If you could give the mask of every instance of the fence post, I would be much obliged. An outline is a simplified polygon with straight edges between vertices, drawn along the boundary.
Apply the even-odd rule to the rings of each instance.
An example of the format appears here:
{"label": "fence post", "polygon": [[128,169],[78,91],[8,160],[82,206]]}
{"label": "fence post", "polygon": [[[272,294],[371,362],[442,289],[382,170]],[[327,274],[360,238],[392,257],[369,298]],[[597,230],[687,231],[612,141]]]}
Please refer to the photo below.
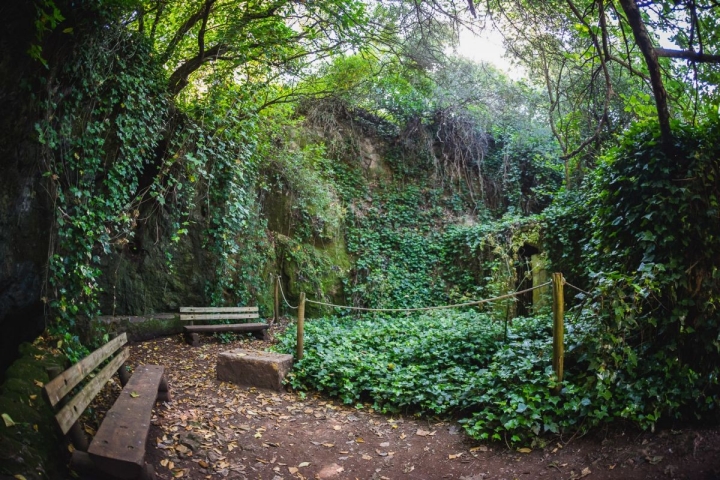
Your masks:
{"label": "fence post", "polygon": [[298,308],[297,329],[297,345],[296,356],[299,361],[303,358],[304,336],[304,326],[305,304],[305,293],[301,291],[300,295],[300,299]]}
{"label": "fence post", "polygon": [[273,323],[278,322],[279,318],[279,310],[280,306],[279,301],[279,284],[281,280],[278,274],[274,283],[274,316]]}
{"label": "fence post", "polygon": [[[564,293],[563,289],[564,281],[562,273],[553,273],[553,356],[552,365],[557,378],[558,383],[561,383],[563,379],[564,357]],[[555,389],[555,393],[560,393],[561,387],[559,384]]]}

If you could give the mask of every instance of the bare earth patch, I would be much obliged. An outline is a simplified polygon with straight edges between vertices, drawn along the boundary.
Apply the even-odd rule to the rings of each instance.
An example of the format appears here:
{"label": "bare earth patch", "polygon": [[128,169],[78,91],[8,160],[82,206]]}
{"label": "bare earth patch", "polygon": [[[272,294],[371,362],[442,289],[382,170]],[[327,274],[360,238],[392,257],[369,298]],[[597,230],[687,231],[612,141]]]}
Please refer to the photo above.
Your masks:
{"label": "bare earth patch", "polygon": [[211,337],[205,337],[197,349],[186,345],[180,335],[136,344],[131,347],[131,365],[160,364],[165,366],[174,402],[157,406],[146,459],[153,465],[159,479],[185,478],[196,479],[454,479],[463,480],[500,479],[654,479],[720,479],[720,428],[668,430],[656,433],[614,430],[580,438],[551,438],[543,448],[512,450],[501,444],[483,444],[468,438],[456,423],[405,416],[388,416],[344,405],[335,400],[318,395],[301,396],[291,392],[270,392],[217,381],[215,369],[218,352],[239,348],[263,350],[270,343],[244,339],[222,345]]}

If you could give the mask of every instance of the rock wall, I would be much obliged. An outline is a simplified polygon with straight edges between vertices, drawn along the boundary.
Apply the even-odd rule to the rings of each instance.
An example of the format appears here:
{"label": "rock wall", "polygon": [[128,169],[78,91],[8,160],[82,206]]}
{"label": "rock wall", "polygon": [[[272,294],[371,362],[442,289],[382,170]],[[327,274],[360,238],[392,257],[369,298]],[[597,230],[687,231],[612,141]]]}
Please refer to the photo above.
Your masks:
{"label": "rock wall", "polygon": [[39,164],[39,151],[34,132],[34,117],[28,87],[23,85],[38,67],[26,54],[32,32],[22,28],[27,23],[16,20],[27,15],[33,19],[34,7],[31,2],[8,2],[0,8],[0,80],[0,129],[0,333],[0,376],[18,355],[17,347],[22,342],[34,339],[44,328],[44,305],[41,301],[50,233],[51,213],[43,187],[42,174]]}

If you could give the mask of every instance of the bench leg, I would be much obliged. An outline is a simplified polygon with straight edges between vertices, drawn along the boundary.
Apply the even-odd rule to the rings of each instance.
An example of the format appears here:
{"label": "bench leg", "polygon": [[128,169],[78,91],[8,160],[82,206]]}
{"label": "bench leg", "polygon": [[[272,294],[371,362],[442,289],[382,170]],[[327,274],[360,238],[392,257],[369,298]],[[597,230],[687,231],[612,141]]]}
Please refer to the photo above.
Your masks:
{"label": "bench leg", "polygon": [[154,468],[152,465],[146,464],[138,480],[156,480],[156,477]]}
{"label": "bench leg", "polygon": [[251,332],[254,337],[259,340],[265,341],[268,340],[268,336],[267,331],[266,329],[262,329],[264,330]]}
{"label": "bench leg", "polygon": [[185,335],[185,339],[188,344],[194,347],[200,346],[199,338],[199,334],[197,333],[187,333],[187,332],[183,335]]}
{"label": "bench leg", "polygon": [[157,401],[164,402],[169,402],[173,400],[171,396],[166,378],[163,375],[158,391]]}
{"label": "bench leg", "polygon": [[121,386],[124,387],[130,379],[131,375],[128,371],[127,368],[127,362],[124,362],[123,364],[118,371],[119,379],[120,377]]}

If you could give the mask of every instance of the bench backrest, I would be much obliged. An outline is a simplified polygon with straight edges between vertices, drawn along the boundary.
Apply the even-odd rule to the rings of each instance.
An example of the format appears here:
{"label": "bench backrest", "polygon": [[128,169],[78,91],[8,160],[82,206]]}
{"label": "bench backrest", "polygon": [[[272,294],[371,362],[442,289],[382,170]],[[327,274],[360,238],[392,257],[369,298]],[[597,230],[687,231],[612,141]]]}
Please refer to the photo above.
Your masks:
{"label": "bench backrest", "polygon": [[67,403],[60,408],[55,417],[62,431],[65,435],[115,372],[120,369],[129,356],[128,348],[122,348],[127,342],[127,336],[125,332],[117,337],[93,352],[79,362],[63,372],[45,385],[43,390],[46,400],[54,409],[79,384],[109,358],[110,360],[77,394],[67,399]]}
{"label": "bench backrest", "polygon": [[252,307],[180,307],[180,321],[210,320],[225,320],[248,319],[259,319],[258,306]]}

